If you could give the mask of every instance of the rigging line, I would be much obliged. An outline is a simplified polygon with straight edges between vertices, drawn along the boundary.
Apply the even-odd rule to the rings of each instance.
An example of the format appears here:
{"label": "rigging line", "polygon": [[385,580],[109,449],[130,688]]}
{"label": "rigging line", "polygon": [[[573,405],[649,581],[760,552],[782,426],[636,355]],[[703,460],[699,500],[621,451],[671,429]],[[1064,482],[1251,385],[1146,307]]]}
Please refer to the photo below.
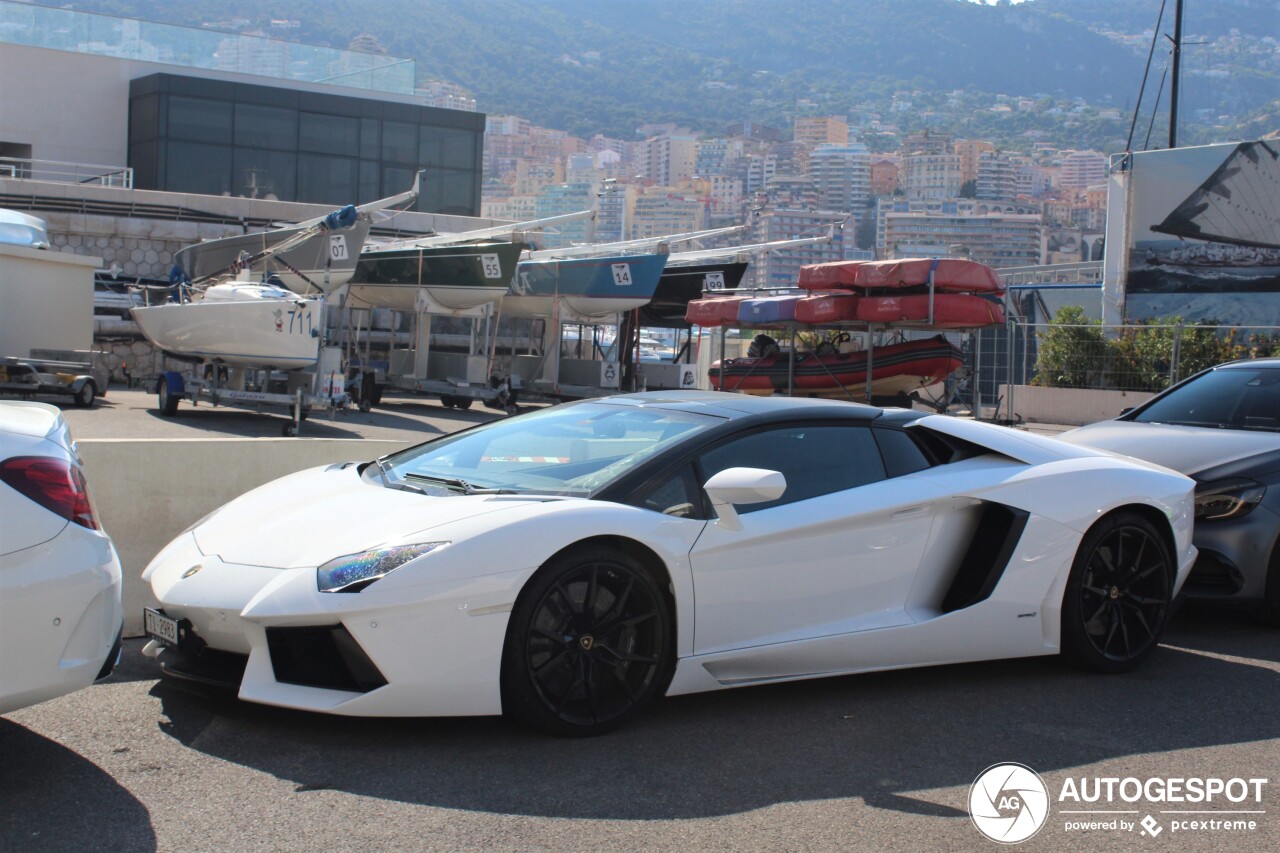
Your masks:
{"label": "rigging line", "polygon": [[1169,70],[1169,66],[1167,62],[1161,77],[1160,84],[1157,91],[1155,103],[1143,147],[1143,151],[1150,150],[1149,146],[1151,134],[1153,129],[1155,117],[1158,112],[1158,107],[1163,91],[1164,84]]}
{"label": "rigging line", "polygon": [[1167,0],[1162,0],[1162,3],[1153,35],[1136,105],[1134,111],[1126,144],[1126,151],[1131,151],[1133,136],[1141,106],[1156,44],[1159,38],[1159,33]]}

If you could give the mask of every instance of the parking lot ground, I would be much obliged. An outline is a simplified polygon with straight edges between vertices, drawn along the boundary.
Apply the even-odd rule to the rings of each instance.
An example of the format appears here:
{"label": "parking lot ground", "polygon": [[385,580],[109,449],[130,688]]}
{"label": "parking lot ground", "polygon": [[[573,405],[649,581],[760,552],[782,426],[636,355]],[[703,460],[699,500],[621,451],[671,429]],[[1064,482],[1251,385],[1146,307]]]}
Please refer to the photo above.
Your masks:
{"label": "parking lot ground", "polygon": [[[114,387],[89,410],[65,406],[62,412],[77,439],[169,438],[184,439],[243,437],[279,437],[289,418],[282,409],[271,408],[258,411],[222,406],[180,404],[176,416],[161,416],[154,393]],[[304,421],[300,437],[307,438],[387,439],[414,442],[505,416],[503,411],[488,409],[476,402],[470,410],[446,409],[436,398],[404,393],[386,393],[381,404],[365,414],[354,407],[339,413],[320,412]]]}
{"label": "parking lot ground", "polygon": [[[180,403],[177,416],[165,417],[158,412],[156,394],[142,390],[112,387],[106,397],[100,398],[93,409],[79,409],[69,405],[62,409],[76,439],[278,437],[288,419],[282,410],[273,408],[261,412],[229,407]],[[338,414],[320,413],[304,421],[301,438],[358,438],[418,441],[505,416],[502,411],[487,408],[477,402],[468,410],[447,409],[436,398],[402,392],[387,392],[381,404],[364,414],[353,407]],[[1070,427],[1050,424],[1026,424],[1027,430],[1052,436]],[[545,404],[521,405],[524,412]]]}
{"label": "parking lot ground", "polygon": [[[1137,672],[1110,677],[1077,672],[1048,658],[928,668],[742,689],[670,699],[618,732],[585,741],[551,738],[514,728],[498,718],[366,720],[307,714],[190,694],[157,680],[156,666],[130,641],[123,665],[110,680],[78,693],[0,717],[0,851],[291,850],[1001,850],[978,834],[966,811],[969,787],[980,771],[997,762],[1021,762],[1041,774],[1051,795],[1051,814],[1039,834],[1012,850],[1280,850],[1280,635],[1232,613],[1185,608],[1174,620],[1163,647]],[[1118,804],[1132,822],[1151,814],[1162,827],[1158,838],[1114,830],[1068,831],[1058,794],[1067,778],[1266,778],[1261,805]],[[1262,809],[1251,831],[1175,831],[1169,810]]]}

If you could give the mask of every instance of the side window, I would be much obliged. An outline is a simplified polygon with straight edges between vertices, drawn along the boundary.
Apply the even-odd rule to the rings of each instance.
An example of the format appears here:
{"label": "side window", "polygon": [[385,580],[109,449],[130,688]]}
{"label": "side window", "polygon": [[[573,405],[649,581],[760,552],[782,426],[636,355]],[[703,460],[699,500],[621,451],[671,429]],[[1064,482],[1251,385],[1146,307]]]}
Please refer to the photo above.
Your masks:
{"label": "side window", "polygon": [[780,500],[742,506],[739,512],[752,512],[845,490],[885,479],[885,467],[870,428],[863,426],[814,425],[773,429],[757,432],[731,440],[703,454],[699,461],[703,482],[722,470],[734,467],[749,467],[780,471],[786,479],[787,487]]}
{"label": "side window", "polygon": [[879,446],[885,465],[887,476],[891,478],[905,475],[929,468],[931,464],[919,446],[903,431],[884,428],[872,428],[872,432]]}
{"label": "side window", "polygon": [[683,518],[696,518],[703,517],[700,491],[696,482],[692,465],[686,464],[676,471],[664,477],[657,482],[642,489],[630,503],[657,512]]}

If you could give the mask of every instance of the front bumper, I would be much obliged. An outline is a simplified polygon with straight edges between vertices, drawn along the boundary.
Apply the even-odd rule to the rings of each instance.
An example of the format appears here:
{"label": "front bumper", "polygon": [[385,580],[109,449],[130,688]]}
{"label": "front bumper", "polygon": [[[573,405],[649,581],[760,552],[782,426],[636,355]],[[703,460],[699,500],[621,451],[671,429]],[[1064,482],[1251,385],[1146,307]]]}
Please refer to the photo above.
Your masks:
{"label": "front bumper", "polygon": [[502,650],[510,607],[531,570],[504,572],[464,579],[423,583],[389,590],[376,583],[357,593],[322,593],[317,589],[315,568],[279,569],[232,564],[201,553],[188,533],[161,552],[146,572],[165,615],[188,623],[182,649],[161,651],[161,664],[170,675],[234,686],[242,700],[325,713],[366,716],[436,716],[497,714],[501,712],[499,680]]}
{"label": "front bumper", "polygon": [[1264,598],[1268,572],[1274,558],[1280,535],[1280,516],[1267,506],[1258,506],[1253,511],[1238,519],[1197,523],[1193,541],[1201,553],[1184,587],[1183,593],[1188,599],[1258,602]]}

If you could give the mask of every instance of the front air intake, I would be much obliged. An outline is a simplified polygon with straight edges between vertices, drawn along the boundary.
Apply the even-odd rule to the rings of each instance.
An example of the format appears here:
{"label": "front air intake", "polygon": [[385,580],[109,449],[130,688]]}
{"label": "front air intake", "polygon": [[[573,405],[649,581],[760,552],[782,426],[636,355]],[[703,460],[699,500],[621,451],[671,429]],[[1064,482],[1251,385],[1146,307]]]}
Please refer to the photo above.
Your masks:
{"label": "front air intake", "polygon": [[278,682],[303,686],[364,693],[385,685],[387,681],[343,625],[265,629],[275,678]]}

